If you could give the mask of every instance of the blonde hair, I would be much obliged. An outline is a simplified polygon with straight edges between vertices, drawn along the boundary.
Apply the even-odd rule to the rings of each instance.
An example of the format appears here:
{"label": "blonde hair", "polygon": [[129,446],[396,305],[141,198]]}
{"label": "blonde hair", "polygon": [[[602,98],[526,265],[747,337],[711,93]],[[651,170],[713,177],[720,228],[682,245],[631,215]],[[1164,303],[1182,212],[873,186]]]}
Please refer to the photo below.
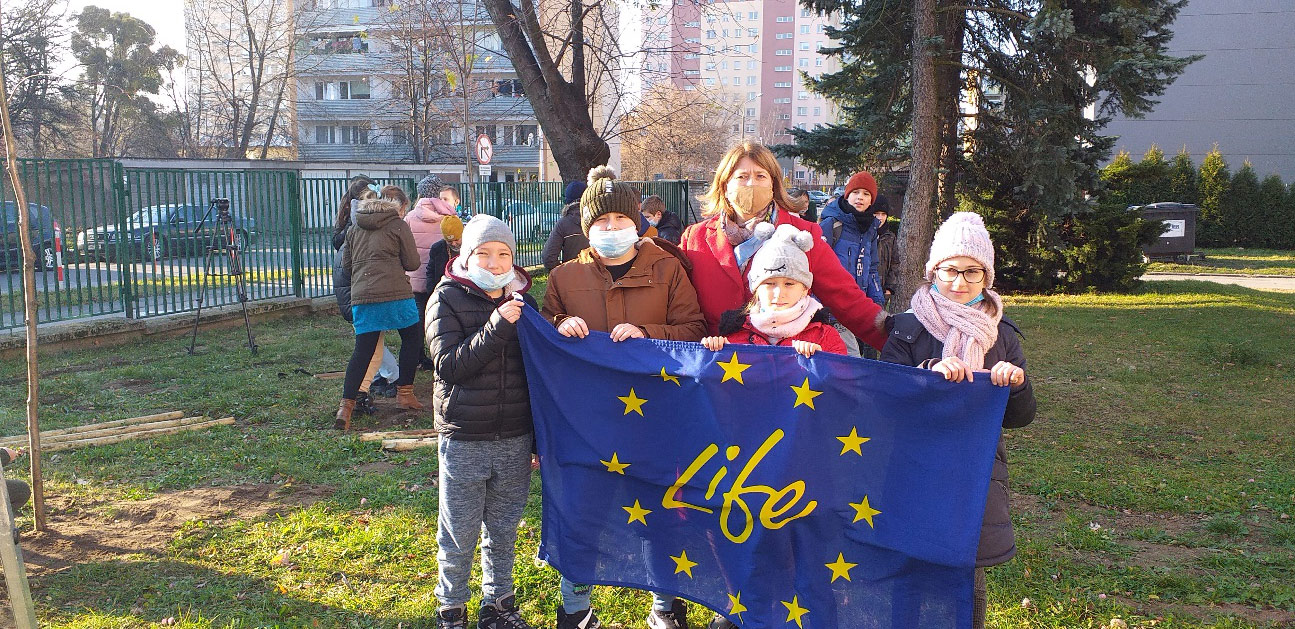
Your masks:
{"label": "blonde hair", "polygon": [[773,153],[764,145],[750,141],[744,141],[729,149],[721,159],[716,169],[709,189],[702,198],[704,208],[703,215],[709,217],[723,212],[734,218],[737,214],[736,210],[728,200],[726,194],[726,187],[738,164],[744,158],[751,158],[759,166],[768,172],[772,182],[774,204],[791,212],[797,206],[788,195],[782,179],[782,170]]}

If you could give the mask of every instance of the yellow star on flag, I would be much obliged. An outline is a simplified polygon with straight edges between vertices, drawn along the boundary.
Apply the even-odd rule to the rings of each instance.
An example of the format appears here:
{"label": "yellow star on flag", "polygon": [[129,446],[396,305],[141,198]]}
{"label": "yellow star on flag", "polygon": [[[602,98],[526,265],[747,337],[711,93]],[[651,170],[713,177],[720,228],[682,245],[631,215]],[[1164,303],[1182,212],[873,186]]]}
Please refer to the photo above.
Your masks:
{"label": "yellow star on flag", "polygon": [[830,583],[834,583],[839,578],[843,578],[848,581],[851,581],[850,570],[859,564],[846,562],[843,557],[843,553],[838,553],[838,558],[833,562],[824,565],[832,571],[832,577]]}
{"label": "yellow star on flag", "polygon": [[681,572],[686,574],[689,578],[693,578],[692,568],[699,564],[688,559],[686,552],[684,549],[679,556],[673,556],[669,557],[676,563],[675,574],[677,574]]}
{"label": "yellow star on flag", "polygon": [[850,506],[855,509],[856,513],[852,523],[856,523],[861,520],[866,520],[870,527],[874,529],[873,517],[881,512],[872,508],[869,503],[869,498],[865,495],[863,499],[858,503],[850,503]]}
{"label": "yellow star on flag", "polygon": [[809,610],[800,606],[798,602],[798,596],[793,596],[792,602],[780,601],[788,610],[787,622],[795,622],[798,627],[803,627],[801,617],[809,612]]}
{"label": "yellow star on flag", "polygon": [[607,471],[624,475],[624,469],[630,466],[630,464],[620,462],[618,459],[617,453],[614,452],[610,460],[600,460],[600,462],[607,467]]}
{"label": "yellow star on flag", "polygon": [[632,388],[627,396],[618,396],[618,399],[625,404],[625,408],[624,415],[628,415],[631,412],[637,412],[640,416],[644,416],[642,408],[643,404],[649,400],[637,397],[634,389]]}
{"label": "yellow star on flag", "polygon": [[667,373],[665,367],[662,367],[660,371],[659,377],[665,382],[672,382],[678,386],[681,386],[681,383],[676,375],[671,375]]}
{"label": "yellow star on flag", "polygon": [[806,378],[800,387],[794,386],[789,387],[796,393],[796,399],[793,408],[797,407],[803,404],[815,410],[813,399],[822,394],[822,391],[815,391],[810,388],[808,378]]}
{"label": "yellow star on flag", "polygon": [[645,516],[651,512],[651,511],[641,507],[640,501],[636,499],[633,505],[622,507],[629,515],[627,522],[627,524],[637,521],[646,526]]}
{"label": "yellow star on flag", "polygon": [[735,594],[728,594],[730,601],[730,605],[729,614],[736,615],[739,621],[742,622],[742,613],[749,609],[741,603],[740,599],[741,593],[739,592]]}
{"label": "yellow star on flag", "polygon": [[739,362],[735,351],[728,362],[718,362],[717,364],[724,370],[724,374],[720,382],[725,382],[729,380],[735,380],[740,384],[744,384],[742,373],[752,365]]}
{"label": "yellow star on flag", "polygon": [[856,428],[853,426],[849,435],[836,437],[843,445],[840,455],[843,455],[850,451],[852,451],[862,456],[862,452],[860,446],[864,443],[870,441],[871,438],[859,437]]}

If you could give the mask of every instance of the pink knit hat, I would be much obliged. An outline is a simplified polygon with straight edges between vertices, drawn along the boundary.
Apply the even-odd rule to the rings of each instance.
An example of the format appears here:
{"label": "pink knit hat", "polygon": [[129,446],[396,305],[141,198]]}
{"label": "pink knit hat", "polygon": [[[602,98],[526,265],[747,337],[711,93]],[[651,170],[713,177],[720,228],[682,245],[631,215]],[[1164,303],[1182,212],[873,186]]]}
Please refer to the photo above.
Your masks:
{"label": "pink knit hat", "polygon": [[936,266],[953,257],[965,256],[974,259],[984,267],[986,275],[984,285],[985,290],[992,288],[994,277],[994,248],[981,216],[971,212],[955,212],[939,228],[934,237],[925,270],[925,276],[928,281],[933,281],[934,270]]}

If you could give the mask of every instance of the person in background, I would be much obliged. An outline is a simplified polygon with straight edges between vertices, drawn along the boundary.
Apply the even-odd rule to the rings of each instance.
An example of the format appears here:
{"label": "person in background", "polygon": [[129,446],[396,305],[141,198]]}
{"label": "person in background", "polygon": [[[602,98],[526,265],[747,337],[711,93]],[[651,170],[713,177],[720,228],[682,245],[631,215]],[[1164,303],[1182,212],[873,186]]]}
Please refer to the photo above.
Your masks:
{"label": "person in background", "polygon": [[[351,180],[348,190],[339,202],[339,212],[332,243],[335,249],[334,272],[334,285],[339,315],[349,324],[353,322],[351,304],[351,275],[349,270],[343,267],[342,262],[346,231],[353,223],[354,212],[360,200],[377,197],[377,191],[371,180],[364,176],[357,176]],[[362,414],[373,414],[377,411],[372,395],[394,396],[394,387],[387,384],[398,378],[395,359],[381,342],[371,359],[357,394],[355,410]]]}
{"label": "person in background", "polygon": [[878,271],[884,295],[888,302],[899,289],[900,281],[900,263],[897,242],[896,227],[892,227],[888,221],[890,213],[890,205],[886,196],[880,195],[873,205],[875,216],[877,220],[877,232],[878,236],[877,245]]}
{"label": "person in background", "polygon": [[[819,222],[825,239],[846,271],[850,273],[858,287],[874,302],[880,306],[885,304],[878,269],[876,220],[874,215],[873,202],[877,195],[877,185],[871,173],[861,171],[852,175],[846,184],[844,194],[830,202],[823,210]],[[851,356],[861,356],[861,348],[858,341],[845,326],[838,323],[838,330],[842,335]],[[833,312],[834,317],[840,318],[838,313]]]}
{"label": "person in background", "polygon": [[656,228],[658,237],[677,245],[681,240],[683,228],[680,218],[675,214],[667,209],[664,201],[658,195],[650,195],[643,200],[641,206],[641,214],[649,225]]}
{"label": "person in background", "polygon": [[466,218],[464,209],[461,204],[461,200],[458,192],[455,188],[448,186],[443,186],[438,194],[439,198],[451,207],[460,218]]}
{"label": "person in background", "polygon": [[[410,281],[420,319],[420,327],[425,324],[423,317],[431,291],[427,290],[429,250],[442,239],[442,221],[449,217],[456,217],[454,208],[439,197],[439,193],[446,187],[436,175],[429,174],[417,183],[418,202],[403,218],[409,225],[417,247],[419,260],[423,261],[419,268],[407,273]],[[425,370],[431,370],[431,361],[425,350],[419,364]]]}
{"label": "person in background", "polygon": [[549,235],[541,252],[542,262],[548,272],[563,262],[574,259],[589,246],[589,242],[581,227],[580,220],[580,198],[587,186],[586,181],[571,181],[564,189],[564,207],[560,218]]}
{"label": "person in background", "polygon": [[814,221],[815,212],[811,214],[811,210],[814,206],[813,202],[804,189],[797,187],[793,187],[788,190],[788,196],[792,201],[795,207],[789,209],[806,220]]}
{"label": "person in background", "polygon": [[[942,224],[935,235],[925,267],[926,285],[918,288],[911,300],[911,310],[894,316],[892,332],[880,355],[882,361],[933,370],[950,382],[974,381],[974,370],[987,369],[990,381],[997,386],[1010,387],[1001,427],[1018,428],[1032,423],[1037,409],[1017,326],[1004,316],[1002,299],[993,291],[995,250],[981,217],[971,212],[956,212]],[[1008,467],[1004,442],[1000,437],[991,474],[975,567],[972,628],[984,628],[987,600],[985,568],[1004,563],[1017,553],[1009,510]]]}
{"label": "person in background", "polygon": [[425,290],[429,293],[434,293],[437,285],[444,278],[446,267],[450,260],[459,255],[464,227],[463,221],[455,215],[444,219],[441,223],[442,240],[433,245],[428,251],[427,269]]}

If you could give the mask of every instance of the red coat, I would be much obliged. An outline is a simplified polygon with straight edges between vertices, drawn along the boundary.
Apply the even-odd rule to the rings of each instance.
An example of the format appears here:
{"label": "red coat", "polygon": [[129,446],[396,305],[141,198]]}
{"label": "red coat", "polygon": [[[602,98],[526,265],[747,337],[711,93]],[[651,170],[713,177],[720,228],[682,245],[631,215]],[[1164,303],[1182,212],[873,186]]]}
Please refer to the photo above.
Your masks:
{"label": "red coat", "polygon": [[[834,326],[820,321],[813,321],[798,335],[783,339],[775,345],[790,347],[795,340],[802,340],[820,345],[823,351],[843,355],[847,355],[847,349],[841,336]],[[769,338],[754,328],[748,320],[741,329],[726,336],[726,340],[730,343],[756,345],[771,345]]]}
{"label": "red coat", "polygon": [[[852,274],[845,270],[829,245],[823,240],[820,226],[779,208],[776,224],[789,223],[812,234],[815,244],[808,254],[810,270],[814,278],[812,294],[864,343],[878,349],[883,347],[887,339],[884,327],[885,312],[860,289]],[[728,243],[719,224],[719,216],[689,226],[684,232],[680,246],[692,263],[692,282],[696,289],[709,334],[717,334],[720,317],[726,311],[742,307],[751,296],[743,268],[739,270],[733,248]]]}

